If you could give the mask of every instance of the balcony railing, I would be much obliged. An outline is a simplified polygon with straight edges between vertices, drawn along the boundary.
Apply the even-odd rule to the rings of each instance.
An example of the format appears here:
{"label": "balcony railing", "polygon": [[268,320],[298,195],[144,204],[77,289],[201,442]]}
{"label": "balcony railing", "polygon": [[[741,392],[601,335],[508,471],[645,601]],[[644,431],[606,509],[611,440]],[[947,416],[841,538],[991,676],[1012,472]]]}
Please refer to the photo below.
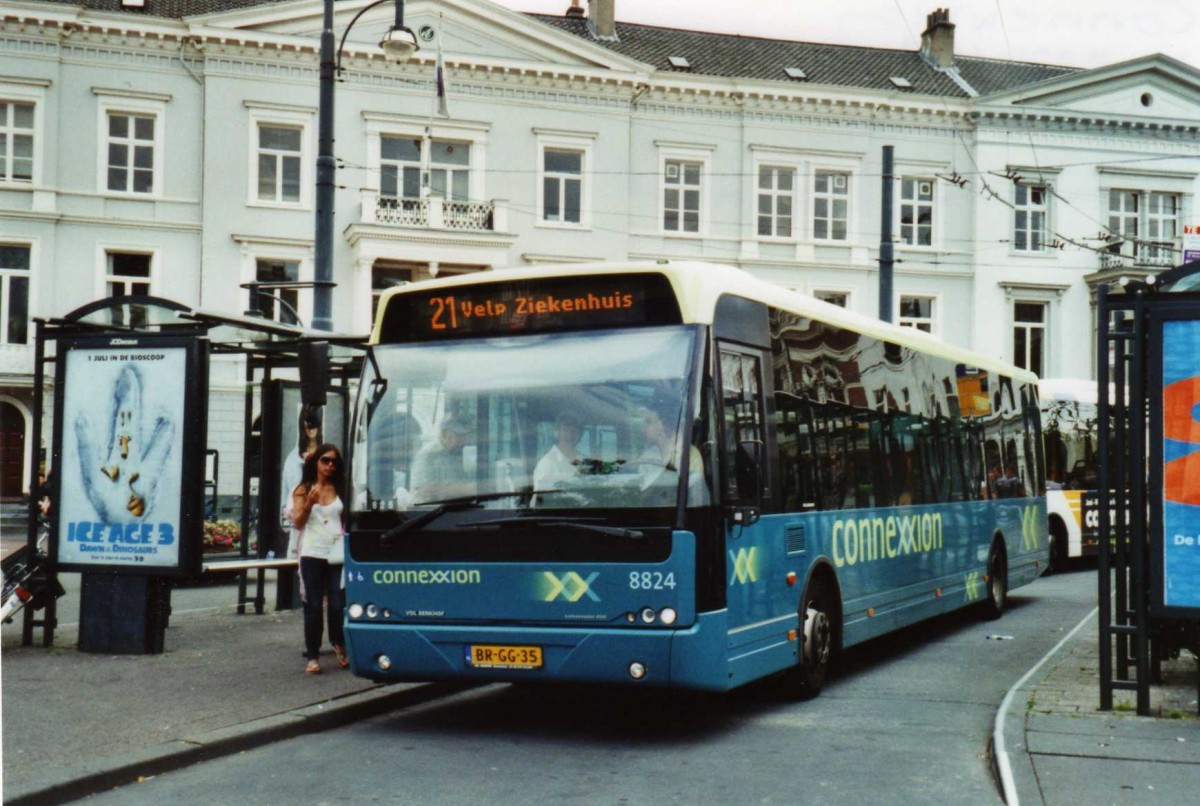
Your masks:
{"label": "balcony railing", "polygon": [[1123,241],[1109,246],[1108,251],[1100,255],[1101,269],[1119,268],[1128,265],[1159,267],[1173,267],[1182,261],[1178,241],[1139,241]]}
{"label": "balcony railing", "polygon": [[448,230],[467,232],[507,232],[507,209],[503,201],[497,200],[483,202],[447,200],[439,197],[417,198],[389,197],[368,189],[362,191],[361,214],[363,223],[390,225],[425,229]]}

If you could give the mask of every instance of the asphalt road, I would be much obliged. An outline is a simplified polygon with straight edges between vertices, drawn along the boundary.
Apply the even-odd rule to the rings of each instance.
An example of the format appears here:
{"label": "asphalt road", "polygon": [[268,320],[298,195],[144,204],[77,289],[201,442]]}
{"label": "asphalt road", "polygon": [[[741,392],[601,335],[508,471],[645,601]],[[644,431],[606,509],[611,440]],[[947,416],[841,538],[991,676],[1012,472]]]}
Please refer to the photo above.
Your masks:
{"label": "asphalt road", "polygon": [[1009,612],[1000,621],[986,622],[969,612],[939,619],[849,651],[842,672],[815,701],[794,703],[763,683],[723,696],[641,691],[494,685],[326,733],[299,738],[185,769],[92,798],[94,803],[159,804],[166,802],[247,804],[400,803],[424,804],[561,803],[581,804],[736,803],[908,804],[933,802],[974,804],[1001,803],[987,752],[993,719],[1005,692],[1095,605],[1095,572],[1086,570],[1043,579],[1011,595]]}

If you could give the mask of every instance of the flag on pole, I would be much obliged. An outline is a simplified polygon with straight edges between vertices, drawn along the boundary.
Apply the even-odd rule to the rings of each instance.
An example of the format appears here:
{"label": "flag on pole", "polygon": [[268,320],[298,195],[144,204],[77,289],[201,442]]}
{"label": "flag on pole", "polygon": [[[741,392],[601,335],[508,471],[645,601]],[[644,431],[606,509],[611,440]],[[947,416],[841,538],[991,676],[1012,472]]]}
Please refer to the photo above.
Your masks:
{"label": "flag on pole", "polygon": [[435,71],[436,91],[436,105],[437,113],[443,117],[451,117],[448,110],[447,87],[446,73],[441,44],[441,30],[438,33],[438,47],[436,67]]}

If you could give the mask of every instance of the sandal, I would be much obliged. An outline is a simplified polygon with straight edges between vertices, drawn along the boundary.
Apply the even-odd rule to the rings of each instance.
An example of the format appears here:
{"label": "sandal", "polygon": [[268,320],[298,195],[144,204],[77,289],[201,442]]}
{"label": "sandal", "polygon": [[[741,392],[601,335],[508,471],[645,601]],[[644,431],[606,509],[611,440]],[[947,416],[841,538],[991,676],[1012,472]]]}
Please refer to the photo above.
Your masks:
{"label": "sandal", "polygon": [[336,656],[338,668],[347,669],[350,665],[350,661],[347,653],[344,647],[334,646],[334,651]]}
{"label": "sandal", "polygon": [[314,675],[322,673],[318,659],[312,659],[307,662],[305,669],[305,673],[309,675]]}

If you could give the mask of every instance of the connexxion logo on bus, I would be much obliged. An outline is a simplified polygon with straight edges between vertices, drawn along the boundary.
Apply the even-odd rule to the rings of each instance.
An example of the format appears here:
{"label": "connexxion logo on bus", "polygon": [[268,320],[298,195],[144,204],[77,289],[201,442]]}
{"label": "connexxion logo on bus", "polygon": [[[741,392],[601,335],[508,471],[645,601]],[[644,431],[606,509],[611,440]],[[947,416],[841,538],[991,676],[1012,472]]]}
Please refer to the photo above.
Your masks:
{"label": "connexxion logo on bus", "polygon": [[388,585],[468,585],[481,584],[481,572],[476,569],[446,569],[434,570],[425,569],[421,570],[377,570],[373,572],[372,580],[375,584]]}

